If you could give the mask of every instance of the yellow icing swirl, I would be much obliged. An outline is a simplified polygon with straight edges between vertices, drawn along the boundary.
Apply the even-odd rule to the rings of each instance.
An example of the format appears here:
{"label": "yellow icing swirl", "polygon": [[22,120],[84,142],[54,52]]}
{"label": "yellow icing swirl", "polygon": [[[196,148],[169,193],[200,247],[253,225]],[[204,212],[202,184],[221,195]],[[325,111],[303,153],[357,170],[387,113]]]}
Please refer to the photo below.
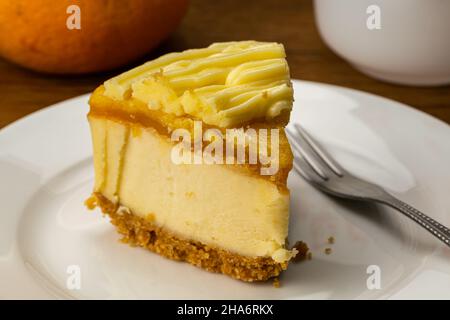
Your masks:
{"label": "yellow icing swirl", "polygon": [[292,108],[293,93],[283,44],[252,41],[213,43],[208,48],[186,50],[181,52],[167,54],[124,73],[105,82],[105,95],[113,99],[120,100],[130,96],[147,104],[150,109],[160,110],[180,116],[190,115],[212,125],[223,127],[236,126],[255,119],[262,118],[269,120],[279,115],[283,110]]}

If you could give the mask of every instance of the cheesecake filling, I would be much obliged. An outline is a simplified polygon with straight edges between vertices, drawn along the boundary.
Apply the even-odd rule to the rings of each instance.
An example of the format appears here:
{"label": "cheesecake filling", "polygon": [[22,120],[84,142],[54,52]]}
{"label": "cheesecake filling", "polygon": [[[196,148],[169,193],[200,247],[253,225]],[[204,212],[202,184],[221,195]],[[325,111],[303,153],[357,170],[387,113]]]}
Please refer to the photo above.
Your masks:
{"label": "cheesecake filling", "polygon": [[171,151],[173,144],[168,137],[160,135],[152,128],[144,128],[91,115],[89,117],[94,147],[95,186],[94,191],[100,193],[108,199],[129,209],[132,213],[150,221],[182,238],[190,239],[249,257],[270,257],[277,262],[287,261],[295,254],[295,250],[285,250],[285,244],[288,228],[289,193],[285,190],[281,190],[274,184],[257,176],[252,176],[236,171],[231,166],[221,165],[177,165],[171,161]]}

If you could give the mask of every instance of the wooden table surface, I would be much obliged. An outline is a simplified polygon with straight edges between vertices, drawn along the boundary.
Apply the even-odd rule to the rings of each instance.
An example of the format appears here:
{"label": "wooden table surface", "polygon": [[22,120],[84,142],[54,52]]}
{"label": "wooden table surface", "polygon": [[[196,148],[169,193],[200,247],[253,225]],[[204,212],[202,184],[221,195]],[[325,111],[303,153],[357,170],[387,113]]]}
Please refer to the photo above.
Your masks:
{"label": "wooden table surface", "polygon": [[34,111],[59,101],[91,91],[106,79],[117,73],[163,53],[172,51],[205,46],[213,42],[250,39],[282,42],[286,47],[292,78],[336,84],[378,94],[411,105],[450,124],[450,87],[419,88],[391,85],[374,80],[361,74],[327,48],[320,38],[314,23],[312,0],[251,0],[247,1],[237,0],[192,0],[191,6],[187,15],[176,32],[156,50],[143,59],[123,68],[107,73],[86,76],[68,77],[41,75],[21,68],[0,59],[0,128]]}

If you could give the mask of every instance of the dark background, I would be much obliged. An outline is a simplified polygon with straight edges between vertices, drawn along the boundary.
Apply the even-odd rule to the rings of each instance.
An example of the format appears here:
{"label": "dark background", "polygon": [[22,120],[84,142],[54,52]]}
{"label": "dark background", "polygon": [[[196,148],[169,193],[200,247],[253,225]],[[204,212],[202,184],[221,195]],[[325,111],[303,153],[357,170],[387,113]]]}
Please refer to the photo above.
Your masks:
{"label": "dark background", "polygon": [[141,60],[127,66],[120,70],[94,75],[71,77],[52,76],[35,73],[18,67],[0,59],[0,128],[34,111],[59,101],[91,91],[109,77],[138,64],[167,52],[206,46],[213,42],[236,40],[261,40],[281,42],[285,45],[292,78],[330,83],[362,90],[384,96],[411,105],[450,124],[450,86],[429,88],[417,88],[386,84],[370,78],[361,74],[327,48],[320,38],[314,22],[312,0],[191,0],[191,5],[187,15],[175,33],[156,50]]}

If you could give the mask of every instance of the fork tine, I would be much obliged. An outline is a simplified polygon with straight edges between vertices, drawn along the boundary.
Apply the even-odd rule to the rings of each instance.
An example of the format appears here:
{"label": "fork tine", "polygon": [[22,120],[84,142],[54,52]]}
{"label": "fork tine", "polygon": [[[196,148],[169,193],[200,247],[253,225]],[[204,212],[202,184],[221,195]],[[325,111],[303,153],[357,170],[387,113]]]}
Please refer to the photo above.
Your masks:
{"label": "fork tine", "polygon": [[301,155],[305,161],[322,179],[327,180],[332,176],[335,175],[334,171],[329,168],[327,164],[323,162],[321,158],[316,153],[309,144],[305,138],[302,134],[295,134],[289,131],[291,138],[291,147]]}
{"label": "fork tine", "polygon": [[312,169],[310,165],[306,162],[302,156],[298,156],[300,157],[297,157],[293,164],[293,166],[294,170],[302,176],[305,180],[319,184],[323,181],[322,177],[317,174],[317,172]]}
{"label": "fork tine", "polygon": [[325,180],[329,179],[327,175],[321,167],[317,165],[317,161],[315,161],[309,157],[309,153],[308,153],[304,150],[303,149],[302,145],[296,140],[298,137],[290,132],[289,133],[289,134],[291,138],[291,146],[293,150],[297,152],[299,156],[295,158],[294,165],[298,158],[299,159],[303,160],[303,167],[306,167],[310,169],[315,173],[312,174],[318,176],[322,179]]}
{"label": "fork tine", "polygon": [[294,125],[294,127],[297,131],[299,135],[303,137],[303,138],[320,159],[330,169],[337,175],[341,177],[344,175],[345,171],[325,150],[320,147],[318,143],[316,143],[312,137],[299,125]]}

